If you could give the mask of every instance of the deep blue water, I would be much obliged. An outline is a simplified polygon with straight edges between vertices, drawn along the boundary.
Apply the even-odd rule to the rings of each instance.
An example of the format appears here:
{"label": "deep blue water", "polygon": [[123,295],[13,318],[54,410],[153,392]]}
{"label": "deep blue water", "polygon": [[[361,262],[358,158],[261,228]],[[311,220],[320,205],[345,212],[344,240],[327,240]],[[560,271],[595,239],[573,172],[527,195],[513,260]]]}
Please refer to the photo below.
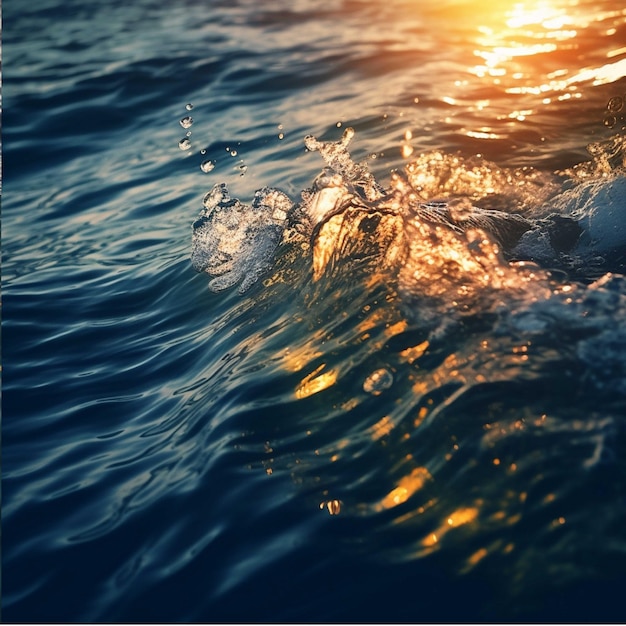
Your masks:
{"label": "deep blue water", "polygon": [[[2,441],[2,618],[7,622],[146,621],[623,621],[626,572],[626,300],[623,173],[626,96],[626,10],[611,0],[475,3],[450,0],[217,1],[7,0],[3,6]],[[526,287],[487,290],[471,313],[433,330],[453,314],[429,292],[402,296],[394,283],[364,269],[313,281],[309,248],[281,246],[273,267],[242,296],[235,288],[215,293],[190,264],[192,226],[207,191],[222,181],[246,203],[265,184],[281,189],[296,201],[324,165],[319,156],[304,149],[305,134],[336,141],[348,125],[357,131],[350,150],[383,183],[412,161],[425,197],[469,195],[475,204],[543,219],[552,207],[570,210],[561,193],[585,184],[614,185],[610,204],[586,214],[594,245],[549,277],[539,271]],[[371,374],[381,369],[389,384],[379,392],[368,387]],[[199,165],[207,159],[216,165],[206,174]],[[178,148],[188,131],[191,148]]]}

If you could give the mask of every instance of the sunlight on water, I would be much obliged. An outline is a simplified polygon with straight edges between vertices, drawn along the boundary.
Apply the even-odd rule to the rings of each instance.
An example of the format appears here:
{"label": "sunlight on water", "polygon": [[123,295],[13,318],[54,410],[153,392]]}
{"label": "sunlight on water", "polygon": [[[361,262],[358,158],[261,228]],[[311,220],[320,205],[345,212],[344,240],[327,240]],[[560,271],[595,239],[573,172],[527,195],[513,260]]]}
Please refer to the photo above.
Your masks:
{"label": "sunlight on water", "polygon": [[[446,9],[447,30],[463,32],[467,37],[464,57],[478,59],[477,63],[465,66],[466,77],[455,80],[455,89],[436,96],[453,108],[466,107],[477,114],[492,109],[495,114],[490,124],[465,125],[463,132],[467,137],[478,140],[499,140],[507,136],[502,124],[510,121],[523,122],[551,111],[551,105],[581,98],[588,83],[597,86],[618,81],[626,75],[626,48],[623,33],[626,10],[617,3],[612,10],[576,0],[531,0],[511,2],[461,2]],[[518,96],[505,111],[499,109],[503,94]],[[408,158],[413,148],[406,143],[403,147],[403,155]],[[448,121],[455,119],[450,115]]]}
{"label": "sunlight on water", "polygon": [[[624,59],[596,67],[578,68],[578,59],[584,44],[578,42],[587,30],[597,31],[599,37],[609,38],[603,41],[607,46],[604,58],[611,58],[626,53],[623,43],[616,39],[614,46],[610,47],[610,37],[617,32],[612,22],[626,17],[626,8],[603,12],[591,11],[575,0],[538,0],[526,2],[516,2],[511,7],[499,3],[492,13],[481,4],[480,16],[483,23],[478,26],[479,35],[476,40],[478,46],[472,53],[484,61],[484,65],[477,65],[469,71],[479,77],[490,77],[494,85],[504,84],[508,93],[538,93],[559,92],[559,97],[580,97],[580,92],[572,84],[592,79],[596,85],[615,81],[624,76]],[[557,67],[551,72],[546,72],[546,62],[556,51],[560,54]],[[603,28],[603,22],[611,22],[609,26]]]}
{"label": "sunlight on water", "polygon": [[298,399],[302,399],[322,391],[335,384],[337,380],[337,374],[333,369],[327,372],[323,372],[326,365],[322,364],[315,370],[302,379],[296,388],[295,394]]}
{"label": "sunlight on water", "polygon": [[474,521],[478,515],[478,508],[472,507],[458,509],[449,514],[449,515],[441,525],[432,532],[427,535],[421,542],[424,547],[431,548],[440,543],[446,533],[452,529]]}
{"label": "sunlight on water", "polygon": [[413,469],[409,475],[402,477],[397,486],[384,497],[380,504],[374,508],[379,510],[388,509],[404,503],[420,489],[422,488],[427,481],[432,480],[432,477],[426,467],[418,467]]}

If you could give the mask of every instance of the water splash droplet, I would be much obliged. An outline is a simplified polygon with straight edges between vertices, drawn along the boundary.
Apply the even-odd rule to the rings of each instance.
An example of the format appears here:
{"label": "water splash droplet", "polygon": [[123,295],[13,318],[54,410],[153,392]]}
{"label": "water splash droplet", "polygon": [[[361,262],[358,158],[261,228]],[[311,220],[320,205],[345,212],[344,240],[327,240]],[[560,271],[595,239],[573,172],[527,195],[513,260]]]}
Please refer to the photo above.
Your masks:
{"label": "water splash droplet", "polygon": [[616,96],[609,99],[607,106],[607,111],[614,113],[621,111],[624,105],[624,101],[621,96]]}
{"label": "water splash droplet", "polygon": [[215,166],[215,162],[211,160],[206,160],[201,163],[200,167],[203,172],[207,173],[213,170]]}
{"label": "water splash droplet", "polygon": [[402,145],[402,150],[401,150],[403,159],[404,158],[406,158],[410,157],[414,150],[414,148],[410,145],[406,143]]}
{"label": "water splash droplet", "polygon": [[178,145],[181,150],[186,151],[190,149],[191,147],[191,142],[188,137],[185,137],[179,141]]}
{"label": "water splash droplet", "polygon": [[188,116],[186,116],[180,120],[180,125],[184,128],[186,129],[192,126],[193,122],[193,121],[192,117]]}
{"label": "water splash droplet", "polygon": [[324,501],[319,504],[321,510],[327,509],[330,515],[338,515],[341,510],[341,504],[342,504],[340,500],[334,499],[335,500]]}
{"label": "water splash droplet", "polygon": [[207,150],[203,148],[203,149],[200,150],[200,154],[204,155],[205,153],[206,155]]}
{"label": "water splash droplet", "polygon": [[231,150],[230,153],[230,155],[234,157],[237,156],[237,151],[235,150]]}
{"label": "water splash droplet", "polygon": [[189,103],[185,105],[186,110],[190,111],[192,110],[194,105],[191,103]]}
{"label": "water splash droplet", "polygon": [[616,125],[617,121],[616,117],[612,115],[609,115],[604,118],[603,123],[605,127],[612,128]]}
{"label": "water splash droplet", "polygon": [[366,379],[363,384],[364,391],[373,395],[380,395],[385,390],[391,387],[393,383],[393,376],[386,368],[380,368],[371,373]]}

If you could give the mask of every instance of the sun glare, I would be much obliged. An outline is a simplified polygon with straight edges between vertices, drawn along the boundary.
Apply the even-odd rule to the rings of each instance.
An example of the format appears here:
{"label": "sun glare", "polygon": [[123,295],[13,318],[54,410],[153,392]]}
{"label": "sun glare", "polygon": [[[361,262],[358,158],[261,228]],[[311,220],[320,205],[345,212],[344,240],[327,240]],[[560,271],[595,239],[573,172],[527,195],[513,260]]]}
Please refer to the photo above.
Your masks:
{"label": "sun glare", "polygon": [[575,23],[572,17],[565,8],[557,8],[553,6],[548,2],[544,0],[536,3],[518,3],[514,5],[506,22],[508,27],[514,29],[531,26],[529,27],[541,26],[548,32],[559,34],[563,33],[565,37],[575,35],[575,30],[564,30],[566,26],[571,26]]}
{"label": "sun glare", "polygon": [[[512,111],[507,118],[522,121],[542,107],[551,103],[581,97],[581,84],[599,85],[616,81],[626,75],[626,48],[623,43],[610,38],[617,33],[615,24],[626,19],[626,8],[616,8],[610,11],[597,10],[576,0],[526,0],[509,4],[499,3],[487,4],[477,19],[475,43],[472,53],[479,62],[468,67],[468,73],[483,81],[487,81],[500,91],[513,95],[527,95],[536,100],[523,111]],[[498,137],[488,128],[467,130],[480,138]],[[598,53],[592,43],[601,35],[605,54]],[[468,81],[459,81],[460,86]]]}
{"label": "sun glare", "polygon": [[[500,78],[508,74],[514,80],[526,77],[533,57],[548,54],[559,49],[575,48],[577,28],[587,25],[575,19],[567,7],[557,7],[544,0],[536,2],[524,2],[515,4],[505,12],[503,23],[497,24],[481,25],[478,29],[480,34],[477,40],[478,47],[474,51],[474,55],[482,59],[483,63],[470,68],[470,72],[480,77],[489,76],[494,77],[496,83],[500,83]],[[525,58],[526,62],[523,67],[514,61]]]}

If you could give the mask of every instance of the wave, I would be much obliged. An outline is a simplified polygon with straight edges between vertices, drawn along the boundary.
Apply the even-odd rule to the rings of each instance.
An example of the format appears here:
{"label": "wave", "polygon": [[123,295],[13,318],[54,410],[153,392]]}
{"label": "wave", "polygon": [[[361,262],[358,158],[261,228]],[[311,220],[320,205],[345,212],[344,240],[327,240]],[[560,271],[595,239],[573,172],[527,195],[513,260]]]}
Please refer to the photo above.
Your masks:
{"label": "wave", "polygon": [[[624,563],[626,551],[617,522],[625,502],[599,496],[592,514],[575,493],[595,493],[605,479],[616,488],[621,465],[616,457],[625,405],[626,281],[623,276],[625,232],[620,220],[626,180],[622,169],[624,141],[619,137],[589,149],[595,158],[571,171],[546,175],[530,169],[506,170],[484,160],[467,160],[437,152],[420,156],[383,187],[363,164],[353,163],[347,149],[353,133],[349,128],[338,143],[305,138],[307,149],[321,152],[327,166],[295,203],[279,190],[264,188],[250,207],[231,199],[217,186],[194,229],[192,258],[196,269],[219,275],[223,268],[250,267],[237,275],[243,293],[255,283],[261,266],[268,276],[250,297],[266,304],[288,298],[297,313],[269,341],[256,338],[256,358],[283,393],[271,396],[272,417],[263,410],[254,418],[260,432],[277,434],[264,441],[262,471],[288,473],[299,488],[330,516],[367,521],[363,545],[348,530],[342,540],[357,552],[381,562],[427,561],[470,581],[483,576],[501,593],[500,615],[529,618],[551,601],[547,596],[606,574],[607,560]],[[262,230],[271,222],[275,228],[277,199],[282,235]],[[213,279],[208,286],[217,291],[237,281]],[[605,538],[600,547],[589,539],[599,533]],[[489,209],[475,208],[483,200]]]}

